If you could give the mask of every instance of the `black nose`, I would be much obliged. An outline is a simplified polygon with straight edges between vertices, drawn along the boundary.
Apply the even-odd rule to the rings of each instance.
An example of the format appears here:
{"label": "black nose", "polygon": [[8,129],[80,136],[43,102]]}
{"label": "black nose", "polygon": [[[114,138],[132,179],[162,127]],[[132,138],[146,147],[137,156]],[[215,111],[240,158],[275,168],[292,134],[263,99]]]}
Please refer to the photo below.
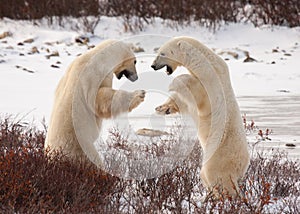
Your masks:
{"label": "black nose", "polygon": [[137,80],[138,78],[139,77],[135,74],[133,75],[131,75],[127,77],[131,82],[133,82]]}
{"label": "black nose", "polygon": [[155,71],[156,67],[154,64],[152,65],[151,66]]}

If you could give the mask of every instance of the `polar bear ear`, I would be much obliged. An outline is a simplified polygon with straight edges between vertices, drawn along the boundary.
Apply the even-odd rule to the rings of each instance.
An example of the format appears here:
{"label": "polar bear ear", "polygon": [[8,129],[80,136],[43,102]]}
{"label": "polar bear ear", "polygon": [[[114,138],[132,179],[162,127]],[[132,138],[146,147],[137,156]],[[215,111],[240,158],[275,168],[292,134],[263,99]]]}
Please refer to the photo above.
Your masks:
{"label": "polar bear ear", "polygon": [[183,40],[181,40],[177,42],[177,44],[180,50],[188,50],[191,46],[189,43]]}

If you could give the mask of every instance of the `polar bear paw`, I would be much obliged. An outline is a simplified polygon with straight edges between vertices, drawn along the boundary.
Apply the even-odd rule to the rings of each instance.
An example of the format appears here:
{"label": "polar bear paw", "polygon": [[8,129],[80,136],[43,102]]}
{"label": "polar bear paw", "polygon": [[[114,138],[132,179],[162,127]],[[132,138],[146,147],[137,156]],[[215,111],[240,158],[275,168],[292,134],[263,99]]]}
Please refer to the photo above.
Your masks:
{"label": "polar bear paw", "polygon": [[141,103],[143,102],[145,97],[146,91],[144,90],[137,90],[132,93],[133,97],[130,104],[129,111],[131,111],[135,108]]}
{"label": "polar bear paw", "polygon": [[176,106],[171,103],[168,103],[164,104],[155,108],[156,113],[157,113],[161,115],[175,114],[175,113],[179,112],[178,108],[176,107],[178,106]]}

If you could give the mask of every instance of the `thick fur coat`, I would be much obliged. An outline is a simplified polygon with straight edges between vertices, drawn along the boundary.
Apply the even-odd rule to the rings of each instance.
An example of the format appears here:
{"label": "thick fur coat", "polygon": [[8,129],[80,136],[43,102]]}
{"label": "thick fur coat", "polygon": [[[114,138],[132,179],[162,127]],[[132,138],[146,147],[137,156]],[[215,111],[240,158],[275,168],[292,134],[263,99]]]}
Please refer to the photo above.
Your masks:
{"label": "thick fur coat", "polygon": [[145,91],[141,90],[130,92],[112,89],[112,81],[114,73],[119,80],[122,76],[126,76],[129,80],[134,81],[138,78],[135,66],[136,60],[134,55],[129,46],[122,42],[114,40],[106,40],[91,50],[75,59],[69,67],[65,74],[60,81],[56,90],[54,103],[45,144],[46,150],[50,152],[57,151],[61,151],[65,154],[75,159],[80,159],[88,157],[89,160],[101,167],[102,163],[101,159],[93,144],[98,140],[101,129],[102,119],[114,117],[121,113],[130,111],[141,103],[144,99],[145,95]]}
{"label": "thick fur coat", "polygon": [[172,96],[164,104],[156,108],[156,111],[161,114],[169,114],[178,112],[190,114],[193,118],[198,129],[198,137],[203,150],[203,159],[201,173],[201,178],[203,182],[209,189],[219,193],[224,190],[234,196],[239,192],[238,180],[244,176],[249,164],[249,152],[240,112],[231,84],[228,68],[225,62],[211,50],[196,40],[188,37],[179,37],[170,40],[159,49],[158,55],[154,61],[152,67],[156,70],[166,66],[168,74],[172,74],[178,66],[184,66],[189,70],[190,74],[182,75],[175,78],[169,87]]}

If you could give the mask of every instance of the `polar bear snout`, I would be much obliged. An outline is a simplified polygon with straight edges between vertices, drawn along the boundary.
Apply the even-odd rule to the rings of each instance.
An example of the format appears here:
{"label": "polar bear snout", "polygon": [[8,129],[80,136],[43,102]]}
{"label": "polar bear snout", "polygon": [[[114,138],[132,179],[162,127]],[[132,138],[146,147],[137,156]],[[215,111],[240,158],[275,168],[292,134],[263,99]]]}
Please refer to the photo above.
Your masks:
{"label": "polar bear snout", "polygon": [[176,62],[170,58],[169,58],[165,56],[157,56],[155,60],[153,62],[151,66],[154,70],[158,70],[164,67],[166,67],[166,71],[167,75],[171,75],[176,68],[177,66]]}
{"label": "polar bear snout", "polygon": [[166,72],[169,76],[170,75],[173,73],[173,70],[171,66],[165,64],[165,65],[154,64],[154,62],[151,66],[154,70],[158,70],[166,66]]}
{"label": "polar bear snout", "polygon": [[124,69],[126,70],[121,71],[118,75],[115,76],[119,79],[121,79],[123,75],[128,79],[133,82],[137,80],[138,78],[138,74],[137,76],[136,72],[132,72],[128,70]]}
{"label": "polar bear snout", "polygon": [[126,75],[125,73],[126,78],[133,82],[137,80],[138,79],[138,75],[135,73],[129,73],[129,75]]}
{"label": "polar bear snout", "polygon": [[158,56],[159,57],[156,57],[151,66],[154,70],[158,70],[166,66],[166,64],[164,60],[163,61],[162,57]]}
{"label": "polar bear snout", "polygon": [[161,65],[157,64],[154,62],[151,66],[154,70],[158,70],[164,67],[166,65]]}

